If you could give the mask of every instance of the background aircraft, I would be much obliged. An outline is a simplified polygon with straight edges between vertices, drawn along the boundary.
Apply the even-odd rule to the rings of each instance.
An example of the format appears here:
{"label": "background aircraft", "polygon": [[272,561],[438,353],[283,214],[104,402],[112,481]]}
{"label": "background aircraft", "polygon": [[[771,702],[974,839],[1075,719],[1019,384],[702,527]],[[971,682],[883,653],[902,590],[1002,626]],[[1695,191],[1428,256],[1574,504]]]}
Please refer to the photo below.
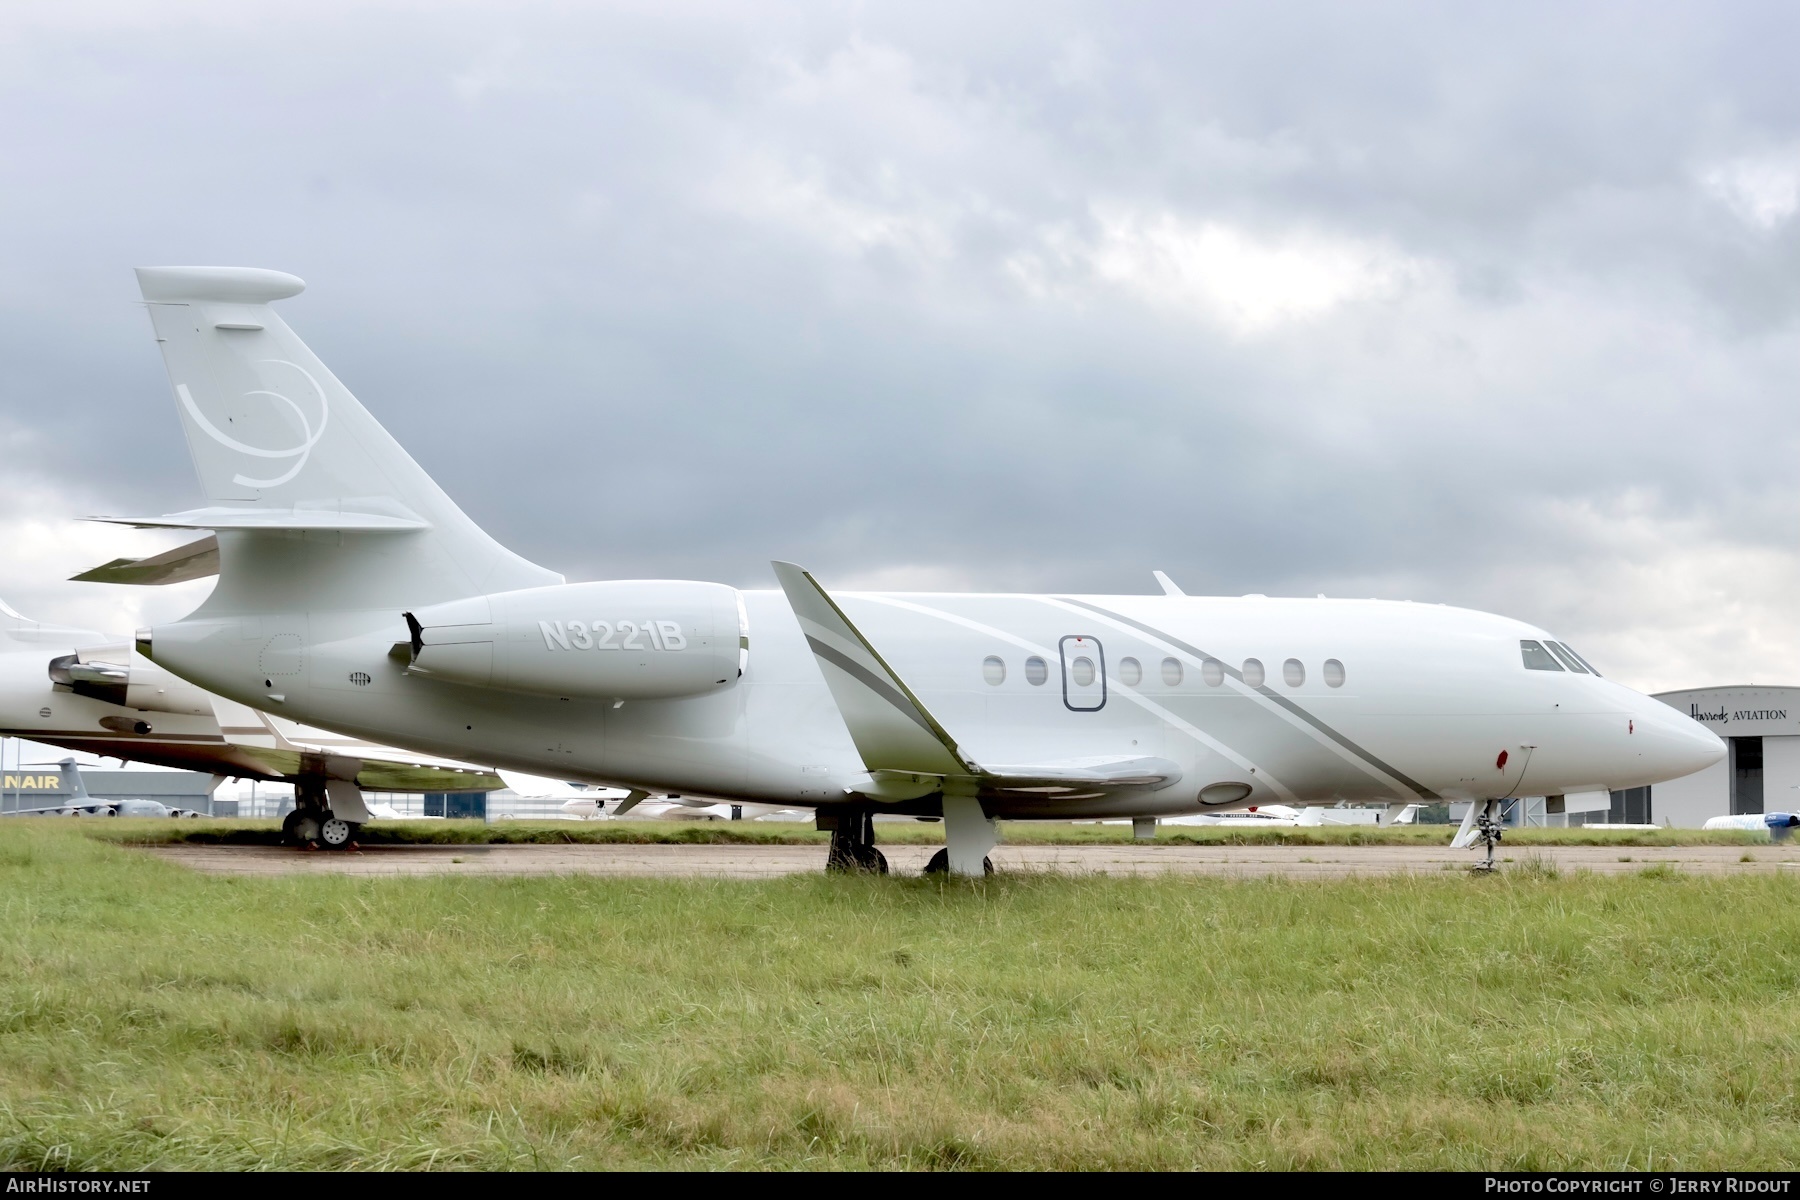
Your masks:
{"label": "background aircraft", "polygon": [[1390,805],[1387,809],[1341,809],[1323,806],[1260,805],[1239,811],[1201,814],[1169,819],[1166,824],[1223,825],[1246,827],[1272,827],[1283,826],[1314,827],[1357,824],[1392,826],[1414,824],[1423,804]]}
{"label": "background aircraft", "polygon": [[1724,815],[1710,818],[1703,823],[1703,830],[1741,830],[1767,833],[1773,841],[1783,842],[1792,837],[1796,827],[1800,827],[1800,814],[1780,812],[1759,814]]}
{"label": "background aircraft", "polygon": [[508,788],[497,797],[502,800],[508,797],[553,802],[564,816],[580,819],[691,820],[782,819],[798,816],[798,810],[720,802],[696,797],[676,796],[653,797],[636,791],[563,781],[504,769],[499,773]]}
{"label": "background aircraft", "polygon": [[[100,632],[33,622],[0,601],[0,734],[108,757],[250,779],[286,782],[324,792],[335,781],[343,804],[361,797],[344,795],[346,783],[371,790],[405,792],[494,790],[504,785],[492,772],[455,760],[382,746],[267,714],[196,688],[132,651],[127,641]],[[303,814],[290,832],[300,840],[348,838],[347,824],[327,828]]]}
{"label": "background aircraft", "polygon": [[195,811],[165,805],[160,802],[142,798],[96,799],[91,796],[74,759],[66,758],[55,764],[59,769],[61,778],[71,789],[70,796],[52,804],[32,805],[28,802],[18,808],[6,810],[1,816],[108,816],[131,817],[198,817],[203,815]]}
{"label": "background aircraft", "polygon": [[[125,525],[216,533],[220,582],[193,615],[140,633],[137,648],[185,679],[237,701],[356,736],[602,786],[816,809],[837,867],[886,868],[872,840],[876,812],[943,816],[949,846],[935,866],[980,875],[998,818],[1165,817],[1270,803],[1474,801],[1464,834],[1494,847],[1504,798],[1656,783],[1718,762],[1725,750],[1716,736],[1663,704],[1611,682],[1547,632],[1496,616],[1432,605],[1245,597],[832,593],[795,564],[774,563],[779,593],[681,579],[570,583],[498,545],[446,496],[270,307],[305,284],[278,271],[162,266],[137,273],[208,505],[176,515],[106,518]],[[365,812],[353,789],[302,788],[306,811],[323,823]],[[626,453],[600,438],[597,454]]]}

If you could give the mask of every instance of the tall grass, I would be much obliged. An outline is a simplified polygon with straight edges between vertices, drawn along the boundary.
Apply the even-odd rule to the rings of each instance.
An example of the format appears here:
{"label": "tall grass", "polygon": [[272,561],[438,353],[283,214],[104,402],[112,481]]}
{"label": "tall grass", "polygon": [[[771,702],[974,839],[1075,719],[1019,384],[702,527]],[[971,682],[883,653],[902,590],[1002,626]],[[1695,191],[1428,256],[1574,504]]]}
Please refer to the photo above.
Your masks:
{"label": "tall grass", "polygon": [[0,825],[0,1164],[15,1168],[830,1166],[933,1167],[1793,1167],[1800,1158],[1800,885],[1784,874],[1705,879],[1673,873],[1597,877],[1508,870],[1496,876],[1310,882],[1000,876],[983,883],[807,876],[762,882],[529,878],[210,877],[83,836],[83,822],[15,822]]}

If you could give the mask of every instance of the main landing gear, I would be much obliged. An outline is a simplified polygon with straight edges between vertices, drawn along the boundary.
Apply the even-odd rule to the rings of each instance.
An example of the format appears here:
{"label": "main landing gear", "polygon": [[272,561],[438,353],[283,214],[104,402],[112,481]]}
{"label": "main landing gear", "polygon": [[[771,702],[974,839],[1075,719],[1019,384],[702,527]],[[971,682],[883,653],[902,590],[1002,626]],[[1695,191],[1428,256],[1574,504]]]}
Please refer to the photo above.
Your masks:
{"label": "main landing gear", "polygon": [[303,777],[296,785],[296,808],[284,819],[282,827],[283,838],[288,844],[303,848],[348,849],[355,847],[360,825],[336,816],[329,807],[325,781]]}
{"label": "main landing gear", "polygon": [[[993,874],[995,869],[987,854],[998,842],[997,827],[974,796],[945,796],[941,801],[947,846],[930,859],[925,874],[947,874],[970,878]],[[818,810],[818,827],[833,832],[826,869],[835,872],[862,872],[887,874],[890,868],[884,855],[874,847],[873,808],[867,807],[835,806]]]}
{"label": "main landing gear", "polygon": [[[843,809],[836,814],[826,868],[832,872],[861,872],[883,874],[889,873],[889,866],[885,857],[874,845],[873,812],[868,808]],[[821,812],[821,824],[828,818]]]}
{"label": "main landing gear", "polygon": [[[938,850],[931,858],[924,869],[924,874],[928,875],[939,874],[947,874],[949,870],[949,849]],[[994,875],[994,868],[990,858],[984,855],[982,859],[983,874]]]}
{"label": "main landing gear", "polygon": [[941,801],[947,847],[935,854],[924,870],[928,874],[941,873],[968,878],[994,874],[994,868],[987,854],[999,841],[996,822],[989,817],[977,798],[969,795],[945,795]]}

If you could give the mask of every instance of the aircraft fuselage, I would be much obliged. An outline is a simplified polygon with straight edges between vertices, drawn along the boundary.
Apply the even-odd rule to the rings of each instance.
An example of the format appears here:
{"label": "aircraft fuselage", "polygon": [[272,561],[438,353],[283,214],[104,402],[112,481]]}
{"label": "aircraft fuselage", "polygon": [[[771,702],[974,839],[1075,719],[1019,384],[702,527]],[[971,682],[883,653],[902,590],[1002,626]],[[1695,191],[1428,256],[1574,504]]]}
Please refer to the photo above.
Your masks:
{"label": "aircraft fuselage", "polygon": [[[1267,803],[1503,798],[1627,787],[1683,775],[1717,760],[1720,744],[1709,732],[1648,697],[1590,673],[1525,669],[1519,643],[1548,635],[1518,621],[1460,608],[1367,600],[910,593],[838,593],[844,611],[976,763],[1037,763],[1142,756],[1176,763],[1180,778],[1163,789],[1133,796],[1009,798],[999,816],[1170,815],[1204,810],[1199,791],[1226,782],[1248,787],[1230,807]],[[783,805],[839,804],[869,777],[784,595],[774,591],[742,593],[750,644],[743,676],[707,695],[669,700],[566,699],[448,683],[411,673],[394,648],[408,636],[399,611],[235,616],[208,610],[152,632],[155,659],[203,688],[325,728],[472,761],[608,785]]]}

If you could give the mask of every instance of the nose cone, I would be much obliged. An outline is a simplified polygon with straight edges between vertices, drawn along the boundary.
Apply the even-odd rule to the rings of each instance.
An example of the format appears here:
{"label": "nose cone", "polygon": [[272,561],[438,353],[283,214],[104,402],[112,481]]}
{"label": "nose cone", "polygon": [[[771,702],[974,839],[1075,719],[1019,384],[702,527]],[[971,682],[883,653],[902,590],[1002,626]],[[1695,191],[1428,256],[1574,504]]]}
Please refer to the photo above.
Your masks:
{"label": "nose cone", "polygon": [[1726,745],[1717,735],[1679,711],[1649,697],[1641,697],[1634,718],[1634,741],[1639,741],[1638,752],[1643,783],[1656,783],[1687,776],[1723,761],[1727,751]]}

